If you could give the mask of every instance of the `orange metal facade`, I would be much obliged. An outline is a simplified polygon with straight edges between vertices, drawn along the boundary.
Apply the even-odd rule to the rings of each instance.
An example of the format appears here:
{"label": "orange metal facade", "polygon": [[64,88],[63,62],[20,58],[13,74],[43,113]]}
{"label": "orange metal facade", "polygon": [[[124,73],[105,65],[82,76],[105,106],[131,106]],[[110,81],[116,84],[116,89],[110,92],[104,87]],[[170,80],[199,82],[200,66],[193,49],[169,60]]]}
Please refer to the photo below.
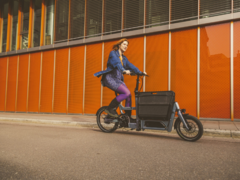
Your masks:
{"label": "orange metal facade", "polygon": [[85,47],[83,46],[79,46],[81,47],[75,47],[71,48],[70,57],[70,70],[69,89],[69,95],[68,104],[68,113],[82,113],[83,111],[83,87],[84,67],[84,51]]}
{"label": "orange metal facade", "polygon": [[56,57],[55,78],[54,97],[54,105],[53,112],[56,113],[66,113],[67,111],[67,92],[68,74],[68,63],[69,49],[67,48],[63,49],[56,50]]}
{"label": "orange metal facade", "polygon": [[29,90],[28,107],[28,112],[38,112],[39,110],[39,93],[40,77],[40,73],[41,57],[41,53],[34,53],[30,55],[30,69],[29,86]]}
{"label": "orange metal facade", "polygon": [[19,58],[19,69],[18,76],[17,99],[17,107],[16,111],[19,112],[26,112],[27,110],[27,106],[28,88],[28,83],[29,59],[29,54],[24,54],[26,55],[20,55]]}
{"label": "orange metal facade", "polygon": [[93,74],[97,72],[102,70],[102,43],[99,43],[95,44],[87,45],[86,60],[86,67],[85,86],[85,96],[84,109],[84,113],[89,114],[95,114],[100,106],[101,100],[101,86],[100,79],[93,76]]}
{"label": "orange metal facade", "polygon": [[206,26],[201,28],[201,32],[200,37],[201,37],[200,48],[200,117],[204,117],[209,118],[209,117],[220,118],[230,118],[230,23],[225,23],[225,24]]}
{"label": "orange metal facade", "polygon": [[6,79],[7,75],[6,77],[7,73],[6,75],[7,71],[7,60],[8,58],[6,57],[4,58],[0,58],[0,100],[1,98],[0,105],[0,111],[5,111],[5,105],[6,89]]}
{"label": "orange metal facade", "polygon": [[172,32],[171,51],[171,88],[175,93],[176,96],[175,99],[180,105],[180,107],[187,109],[187,112],[195,116],[197,115],[197,106],[196,108],[197,102],[197,28],[188,30]]}
{"label": "orange metal facade", "polygon": [[234,56],[233,55],[234,59],[234,118],[239,119],[240,119],[240,21],[236,21],[238,22],[234,22]]}
{"label": "orange metal facade", "polygon": [[151,35],[146,37],[146,71],[150,77],[146,77],[146,85],[145,90],[148,91],[167,91],[168,89],[168,58],[169,34],[167,33],[163,33],[165,34]]}
{"label": "orange metal facade", "polygon": [[52,113],[52,108],[53,90],[53,86],[54,68],[54,51],[45,51],[44,53],[43,51],[42,64],[41,81],[40,106],[40,112],[48,113]]}

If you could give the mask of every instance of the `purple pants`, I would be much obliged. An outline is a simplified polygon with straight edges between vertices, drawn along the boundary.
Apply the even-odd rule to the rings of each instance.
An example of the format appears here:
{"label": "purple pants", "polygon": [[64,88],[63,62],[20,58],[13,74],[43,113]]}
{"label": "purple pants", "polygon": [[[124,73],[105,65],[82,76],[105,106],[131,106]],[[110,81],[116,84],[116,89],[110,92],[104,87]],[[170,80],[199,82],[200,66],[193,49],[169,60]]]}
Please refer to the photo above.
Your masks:
{"label": "purple pants", "polygon": [[116,99],[119,103],[124,100],[126,100],[125,107],[131,107],[131,95],[130,91],[125,84],[121,84],[116,91],[116,92],[120,94],[116,97]]}

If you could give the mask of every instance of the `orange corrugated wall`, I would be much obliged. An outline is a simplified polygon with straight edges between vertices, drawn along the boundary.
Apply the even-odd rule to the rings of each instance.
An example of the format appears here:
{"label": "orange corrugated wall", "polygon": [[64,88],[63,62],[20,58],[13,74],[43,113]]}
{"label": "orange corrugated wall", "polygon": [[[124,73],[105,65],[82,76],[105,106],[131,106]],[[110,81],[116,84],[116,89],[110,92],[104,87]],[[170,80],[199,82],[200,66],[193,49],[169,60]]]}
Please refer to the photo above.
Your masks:
{"label": "orange corrugated wall", "polygon": [[185,30],[172,32],[171,43],[171,90],[175,92],[175,101],[179,103],[180,108],[185,108],[189,114],[196,116],[197,114],[197,29],[188,29],[190,30]]}
{"label": "orange corrugated wall", "polygon": [[19,67],[18,80],[18,84],[17,91],[18,89],[17,96],[17,107],[16,111],[19,112],[26,112],[27,110],[27,102],[28,84],[28,77],[29,59],[29,54],[19,55]]}
{"label": "orange corrugated wall", "polygon": [[[124,54],[132,64],[136,66],[140,71],[143,71],[144,49],[144,38],[142,37],[136,37],[138,38],[134,38],[128,39],[129,41],[128,49],[127,50]],[[134,92],[136,84],[136,76],[134,76],[124,75],[124,81],[126,85],[130,91],[132,96],[132,105],[134,108],[135,104],[135,96]],[[134,115],[137,113],[135,111],[131,113]],[[142,84],[140,83],[139,85],[141,86]]]}
{"label": "orange corrugated wall", "polygon": [[85,85],[85,96],[84,109],[84,113],[89,114],[96,114],[97,111],[101,104],[101,87],[100,78],[95,77],[93,74],[97,72],[102,70],[102,43],[98,43],[98,44],[87,45],[86,56],[86,66]]}
{"label": "orange corrugated wall", "polygon": [[146,37],[146,71],[150,77],[146,77],[146,81],[145,90],[148,91],[167,91],[168,89],[168,54],[169,34],[167,33],[163,33],[165,34],[151,35]]}
{"label": "orange corrugated wall", "polygon": [[7,65],[7,60],[8,58],[6,57],[4,58],[0,58],[0,111],[5,111],[5,104],[6,88],[6,81]]}
{"label": "orange corrugated wall", "polygon": [[240,21],[236,21],[238,22],[234,22],[234,118],[239,119],[240,119]]}
{"label": "orange corrugated wall", "polygon": [[17,68],[18,56],[10,56],[9,59],[8,75],[8,79],[7,96],[6,111],[15,111],[16,93],[16,88],[17,72]]}
{"label": "orange corrugated wall", "polygon": [[66,49],[62,49],[56,50],[56,60],[55,75],[55,79],[54,98],[54,107],[53,112],[58,113],[66,113],[67,111],[67,92],[68,74],[68,64],[69,52],[69,48],[64,48]]}
{"label": "orange corrugated wall", "polygon": [[53,89],[53,84],[54,66],[54,51],[45,51],[43,52],[42,63],[42,70],[41,85],[41,89],[40,108],[40,112],[49,113],[53,112],[52,111],[52,107]]}
{"label": "orange corrugated wall", "polygon": [[84,54],[85,46],[81,46],[79,47],[75,47],[71,48],[70,53],[70,68],[69,87],[69,96],[68,109],[68,113],[82,113],[83,111],[83,86],[84,66]]}
{"label": "orange corrugated wall", "polygon": [[40,74],[41,56],[41,52],[37,53],[32,53],[30,56],[30,69],[29,86],[29,92],[28,107],[28,111],[31,112],[38,112],[39,110],[39,90],[40,78]]}
{"label": "orange corrugated wall", "polygon": [[200,41],[200,117],[211,118],[230,118],[230,23],[225,23],[225,24],[206,26],[201,28]]}
{"label": "orange corrugated wall", "polygon": [[[106,87],[103,87],[103,106],[108,106],[111,101],[116,97],[114,91],[113,91],[110,89]],[[104,43],[104,64],[103,69],[105,70],[107,67],[108,58],[113,46],[117,41],[112,41]]]}

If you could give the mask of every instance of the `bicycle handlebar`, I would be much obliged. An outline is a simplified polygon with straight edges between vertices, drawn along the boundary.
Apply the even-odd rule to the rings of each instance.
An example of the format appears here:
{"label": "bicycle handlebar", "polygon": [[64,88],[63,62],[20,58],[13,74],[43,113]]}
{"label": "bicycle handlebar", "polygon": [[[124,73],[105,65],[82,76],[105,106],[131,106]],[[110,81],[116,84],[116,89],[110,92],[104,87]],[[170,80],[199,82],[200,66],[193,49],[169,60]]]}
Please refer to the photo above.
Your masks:
{"label": "bicycle handlebar", "polygon": [[[141,73],[143,74],[137,74],[133,72],[130,72],[130,75],[133,76],[139,75],[140,76],[148,76],[148,75]],[[126,74],[126,72],[123,72],[123,74]]]}

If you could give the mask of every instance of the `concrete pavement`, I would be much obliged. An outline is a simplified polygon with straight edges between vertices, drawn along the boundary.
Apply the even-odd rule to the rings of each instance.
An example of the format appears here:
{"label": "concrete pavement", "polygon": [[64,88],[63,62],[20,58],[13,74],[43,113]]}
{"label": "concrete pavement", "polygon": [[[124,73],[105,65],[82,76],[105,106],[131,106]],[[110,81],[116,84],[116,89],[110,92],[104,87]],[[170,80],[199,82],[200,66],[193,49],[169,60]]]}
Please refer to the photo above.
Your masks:
{"label": "concrete pavement", "polygon": [[[16,122],[35,123],[46,124],[67,125],[76,126],[97,128],[98,127],[96,121],[96,116],[92,115],[81,115],[77,114],[73,115],[59,114],[48,114],[26,113],[9,113],[1,112],[0,115],[0,121]],[[240,138],[240,121],[232,121],[216,120],[212,121],[208,120],[202,120],[200,119],[203,125],[204,129],[204,135],[207,136],[219,136],[223,137]],[[167,133],[166,131],[165,131],[154,131],[152,132]],[[172,133],[176,133],[174,130]],[[151,131],[153,130],[149,130],[147,131]]]}

